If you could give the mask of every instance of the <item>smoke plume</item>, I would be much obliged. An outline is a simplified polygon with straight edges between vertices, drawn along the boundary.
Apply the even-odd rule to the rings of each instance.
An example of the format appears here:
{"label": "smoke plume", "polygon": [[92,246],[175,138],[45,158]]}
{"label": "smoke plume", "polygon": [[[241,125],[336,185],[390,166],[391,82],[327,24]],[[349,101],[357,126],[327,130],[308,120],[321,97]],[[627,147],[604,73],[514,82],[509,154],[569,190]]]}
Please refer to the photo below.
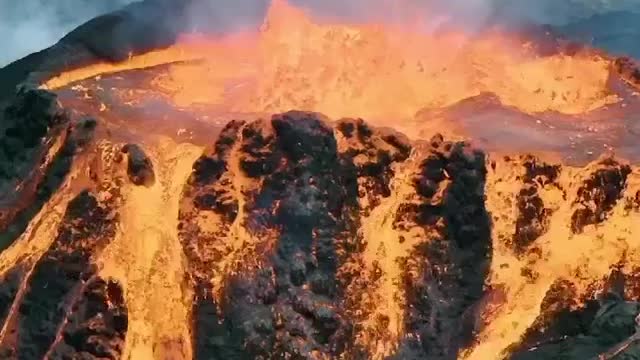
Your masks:
{"label": "smoke plume", "polygon": [[[344,17],[352,19],[361,19],[380,15],[390,18],[397,18],[409,14],[414,17],[419,16],[425,23],[446,21],[472,30],[495,24],[532,24],[563,25],[599,14],[615,11],[631,11],[640,12],[640,0],[462,0],[287,0],[292,4],[308,9],[314,13],[336,17]],[[191,14],[193,27],[201,27],[205,24],[228,25],[258,20],[268,6],[269,0],[238,0],[234,1],[216,0],[191,0]]]}
{"label": "smoke plume", "polygon": [[[450,0],[446,1],[436,0],[288,0],[294,4],[318,13],[335,17],[361,18],[371,15],[402,16],[402,10],[410,7],[412,16],[421,15],[425,22],[451,22],[473,29],[496,23],[539,23],[559,25],[605,12],[619,10],[640,11],[640,0]],[[0,37],[4,45],[0,55],[0,66],[51,45],[75,27],[94,16],[111,11],[136,0],[59,0],[55,1],[37,0],[23,0],[17,1],[1,0],[0,5]],[[239,25],[251,25],[260,22],[270,0],[185,0],[190,4],[188,10],[192,29],[210,28],[228,30]],[[144,0],[151,2],[171,2],[171,0]]]}

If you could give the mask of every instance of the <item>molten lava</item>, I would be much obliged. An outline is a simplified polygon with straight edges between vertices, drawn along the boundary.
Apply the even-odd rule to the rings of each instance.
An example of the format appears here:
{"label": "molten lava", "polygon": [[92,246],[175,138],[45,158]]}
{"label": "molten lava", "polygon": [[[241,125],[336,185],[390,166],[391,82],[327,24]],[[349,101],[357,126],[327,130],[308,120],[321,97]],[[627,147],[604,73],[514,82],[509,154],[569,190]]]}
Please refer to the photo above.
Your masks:
{"label": "molten lava", "polygon": [[[187,34],[171,47],[133,56],[123,63],[100,63],[64,72],[45,81],[41,87],[56,92],[69,115],[44,91],[31,89],[17,95],[56,110],[41,127],[42,114],[31,116],[32,103],[25,100],[9,113],[18,124],[0,138],[0,153],[32,128],[47,130],[27,145],[35,159],[29,182],[11,178],[17,195],[6,200],[15,209],[0,213],[0,229],[18,235],[0,255],[0,322],[0,356],[92,356],[119,359],[383,358],[448,360],[523,359],[555,341],[579,341],[598,325],[590,309],[597,298],[602,313],[614,272],[626,273],[621,299],[640,301],[638,275],[640,219],[640,167],[612,156],[595,156],[618,145],[638,157],[637,136],[630,135],[627,112],[640,106],[628,83],[619,82],[611,58],[590,49],[566,50],[549,37],[547,45],[497,28],[473,34],[459,29],[435,31],[410,20],[352,23],[312,15],[283,1],[273,1],[262,28],[219,37]],[[489,151],[455,139],[466,135],[450,130],[465,125],[475,141],[489,143]],[[629,334],[620,335],[591,349],[593,355],[603,353]],[[589,153],[578,166],[561,161],[566,154]],[[65,173],[57,188],[48,184],[47,173]],[[565,317],[583,327],[577,329],[564,327]],[[41,196],[43,206],[23,205]],[[368,125],[360,117],[393,130]],[[77,120],[79,112],[97,118]],[[523,143],[514,152],[508,141]],[[557,141],[571,143],[559,151]]]}
{"label": "molten lava", "polygon": [[205,104],[218,106],[221,111],[238,112],[272,113],[297,109],[323,112],[331,117],[360,116],[386,122],[410,119],[420,110],[446,107],[467,98],[488,92],[496,94],[503,104],[531,113],[554,111],[569,114],[583,113],[619,101],[609,89],[610,60],[587,51],[571,55],[560,52],[544,56],[530,43],[496,30],[473,35],[451,30],[435,33],[416,26],[397,24],[337,24],[315,18],[283,1],[274,1],[261,31],[218,39],[187,35],[174,47],[132,57],[126,63],[94,65],[64,73],[46,82],[45,87],[55,89],[76,81],[103,74],[167,64],[172,64],[148,84],[148,88],[170,97],[176,106],[184,108]]}

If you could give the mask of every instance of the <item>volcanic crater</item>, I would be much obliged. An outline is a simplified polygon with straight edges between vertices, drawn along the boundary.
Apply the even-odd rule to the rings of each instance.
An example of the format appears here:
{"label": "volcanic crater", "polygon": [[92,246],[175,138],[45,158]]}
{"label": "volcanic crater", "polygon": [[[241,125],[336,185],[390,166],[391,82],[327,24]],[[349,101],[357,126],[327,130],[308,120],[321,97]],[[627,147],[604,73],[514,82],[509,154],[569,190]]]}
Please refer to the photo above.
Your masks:
{"label": "volcanic crater", "polygon": [[640,311],[640,251],[640,156],[638,119],[640,75],[634,60],[570,42],[544,29],[518,32],[495,27],[470,38],[456,29],[433,33],[411,23],[352,22],[316,15],[281,0],[271,2],[260,28],[203,35],[186,30],[187,7],[158,0],[147,0],[87,22],[50,48],[0,69],[0,315],[0,357],[10,359],[634,359],[640,357],[636,319]]}

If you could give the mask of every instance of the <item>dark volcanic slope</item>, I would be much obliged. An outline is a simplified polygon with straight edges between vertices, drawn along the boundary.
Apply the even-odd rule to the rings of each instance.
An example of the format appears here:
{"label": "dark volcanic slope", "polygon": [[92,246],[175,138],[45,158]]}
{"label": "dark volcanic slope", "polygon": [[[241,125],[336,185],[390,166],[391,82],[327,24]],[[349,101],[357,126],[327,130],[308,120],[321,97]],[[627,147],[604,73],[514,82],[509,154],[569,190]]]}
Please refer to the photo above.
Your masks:
{"label": "dark volcanic slope", "polygon": [[[335,276],[340,260],[339,249],[350,241],[344,234],[354,220],[349,217],[357,205],[356,169],[340,158],[332,130],[312,114],[298,113],[275,118],[270,122],[232,122],[225,128],[215,146],[195,163],[195,171],[185,192],[184,210],[181,214],[182,240],[191,264],[191,271],[203,293],[197,294],[195,316],[197,358],[207,358],[207,354],[220,354],[221,359],[231,353],[243,358],[291,353],[309,357],[314,350],[326,353],[341,352],[350,330],[336,307],[340,297]],[[243,322],[248,326],[228,331],[229,325],[215,325],[216,317],[207,316],[203,308],[223,305],[228,323]],[[220,219],[219,234],[207,232],[199,218],[207,212],[214,212]],[[213,279],[224,284],[224,304],[214,304],[206,284]],[[238,276],[225,277],[225,257],[238,256]],[[232,248],[235,244],[224,234],[231,232],[249,242],[250,251]],[[262,187],[242,189],[258,182],[264,182]],[[220,341],[206,340],[217,335]]]}
{"label": "dark volcanic slope", "polygon": [[161,0],[146,0],[132,3],[120,10],[94,18],[75,29],[54,45],[10,64],[0,70],[0,108],[15,91],[17,86],[26,82],[35,84],[52,74],[102,61],[124,61],[130,53],[142,53],[173,44],[178,33],[184,25],[182,14],[189,1],[173,2]]}
{"label": "dark volcanic slope", "polygon": [[[111,214],[114,204],[100,204],[92,192],[84,191],[70,202],[50,248],[34,266],[30,273],[25,273],[25,267],[19,263],[8,272],[2,285],[6,300],[2,304],[4,332],[1,343],[2,353],[5,358],[39,359],[48,354],[56,358],[119,358],[122,351],[127,327],[127,313],[121,289],[117,283],[103,280],[96,276],[92,259],[107,245],[114,235],[115,216]],[[22,283],[17,285],[17,278]]]}
{"label": "dark volcanic slope", "polygon": [[[267,1],[258,4],[253,0],[239,0],[222,11],[220,3],[198,0],[143,0],[133,2],[119,10],[96,17],[79,26],[50,47],[20,59],[0,69],[0,108],[15,91],[16,87],[25,83],[34,84],[65,71],[78,68],[99,62],[117,62],[125,60],[132,54],[140,54],[174,44],[179,33],[187,32],[192,28],[212,33],[231,31],[239,26],[246,26],[246,22],[258,26],[266,10]],[[250,7],[254,12],[246,12]]]}
{"label": "dark volcanic slope", "polygon": [[[120,285],[112,280],[102,278],[97,274],[96,259],[114,238],[120,198],[118,179],[121,175],[109,172],[108,157],[91,140],[96,121],[89,119],[73,119],[58,104],[54,95],[40,90],[24,90],[19,92],[4,114],[6,119],[0,137],[4,166],[15,164],[2,173],[3,198],[2,207],[3,272],[1,285],[0,316],[3,330],[0,337],[1,359],[43,359],[47,354],[52,358],[120,358],[127,329],[127,310]],[[68,183],[71,166],[85,161],[102,169],[105,177],[97,177],[86,174],[75,174],[76,186]],[[14,251],[20,251],[15,258],[5,258]],[[16,191],[6,190],[17,185]]]}
{"label": "dark volcanic slope", "polygon": [[640,59],[640,48],[637,43],[637,39],[640,34],[640,9],[636,9],[635,12],[622,11],[618,11],[595,15],[587,19],[582,20],[557,28],[556,30],[572,39],[584,42],[606,50],[616,55],[625,56],[630,56]]}

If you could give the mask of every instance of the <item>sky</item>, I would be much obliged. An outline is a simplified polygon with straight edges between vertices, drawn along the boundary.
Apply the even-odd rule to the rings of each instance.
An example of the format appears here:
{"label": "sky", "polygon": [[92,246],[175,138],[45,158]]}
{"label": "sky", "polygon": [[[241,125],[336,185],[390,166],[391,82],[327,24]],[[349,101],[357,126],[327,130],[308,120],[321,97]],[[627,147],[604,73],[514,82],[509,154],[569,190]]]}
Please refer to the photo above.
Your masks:
{"label": "sky", "polygon": [[[562,24],[577,19],[612,10],[636,10],[640,13],[640,0],[290,0],[291,2],[301,4],[319,11],[325,11],[343,14],[359,14],[363,8],[370,9],[377,2],[389,4],[407,2],[426,4],[452,19],[471,28],[481,26],[489,19],[517,21],[532,21],[540,23]],[[0,38],[3,46],[0,52],[0,67],[24,56],[52,45],[72,29],[93,17],[116,9],[135,0],[0,0]],[[235,17],[252,16],[259,4],[269,0],[194,0],[205,4],[217,14],[216,21],[227,20]],[[192,12],[194,17],[201,21],[203,12],[198,10]]]}
{"label": "sky", "polygon": [[0,67],[29,54],[43,49],[55,43],[63,36],[77,26],[99,14],[105,13],[121,7],[133,0],[0,0],[0,41],[2,45],[0,52]]}

